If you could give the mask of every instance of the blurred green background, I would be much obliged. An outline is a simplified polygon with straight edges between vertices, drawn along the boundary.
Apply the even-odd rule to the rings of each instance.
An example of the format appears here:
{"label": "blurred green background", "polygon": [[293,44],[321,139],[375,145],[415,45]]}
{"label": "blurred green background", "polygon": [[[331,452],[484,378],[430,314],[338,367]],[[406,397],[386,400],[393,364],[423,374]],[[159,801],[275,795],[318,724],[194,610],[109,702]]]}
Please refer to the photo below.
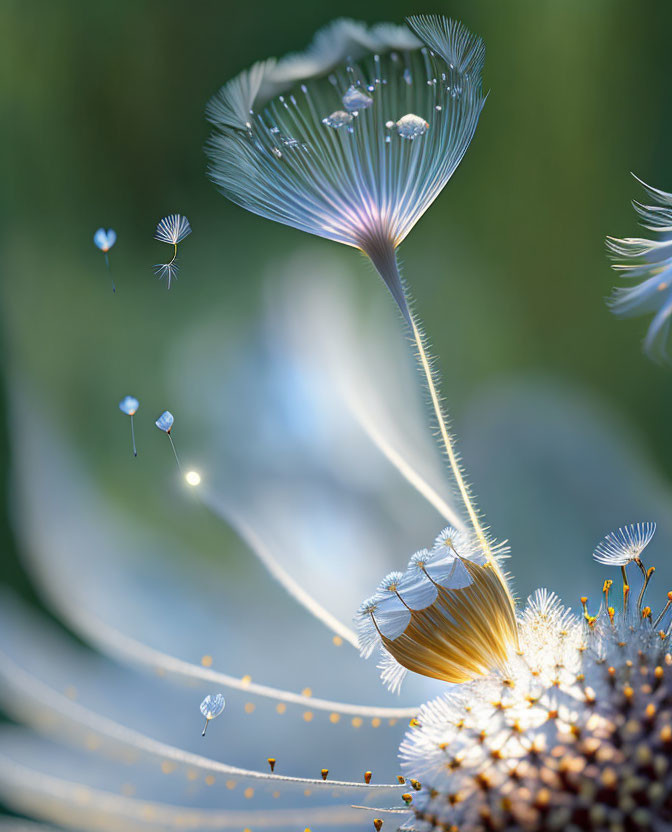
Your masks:
{"label": "blurred green background", "polygon": [[[116,401],[130,390],[158,401],[164,390],[164,363],[175,333],[217,309],[242,321],[254,318],[261,286],[276,262],[306,242],[304,234],[249,215],[220,196],[206,177],[204,104],[223,82],[255,60],[303,48],[317,28],[337,16],[401,22],[408,13],[435,11],[459,18],[487,42],[485,85],[491,92],[472,146],[450,184],[401,249],[405,272],[442,368],[445,390],[458,434],[466,431],[470,404],[480,391],[511,378],[542,377],[583,392],[636,431],[639,451],[663,473],[672,470],[670,369],[653,366],[639,351],[647,320],[615,321],[603,302],[615,281],[605,258],[604,237],[636,235],[637,225],[629,200],[642,195],[629,170],[662,189],[672,190],[670,78],[672,7],[669,3],[607,0],[474,0],[429,6],[414,2],[277,3],[177,2],[49,2],[4,0],[0,6],[0,103],[4,176],[1,243],[3,364],[8,380],[19,378],[34,386],[55,425],[69,427],[93,467],[120,453]],[[165,253],[152,237],[157,220],[175,210],[189,217],[195,232],[182,246],[182,277],[170,292],[154,278],[151,266]],[[20,564],[6,507],[0,530],[1,577],[30,595],[30,583]],[[91,240],[100,225],[115,227],[119,240],[111,256],[118,293],[113,298],[101,257]],[[369,291],[384,292],[357,254],[345,250],[341,259]],[[138,439],[169,470],[164,440],[150,425]],[[524,566],[539,554],[522,551],[513,565],[527,591]],[[319,253],[336,245],[317,240],[315,270],[319,280]],[[7,458],[12,446],[3,420],[2,453]],[[535,574],[553,576],[557,563],[541,564]],[[11,485],[3,479],[3,505],[11,503]],[[477,481],[486,509],[495,501]],[[123,494],[122,473],[108,486]],[[146,511],[159,497],[148,491]]]}

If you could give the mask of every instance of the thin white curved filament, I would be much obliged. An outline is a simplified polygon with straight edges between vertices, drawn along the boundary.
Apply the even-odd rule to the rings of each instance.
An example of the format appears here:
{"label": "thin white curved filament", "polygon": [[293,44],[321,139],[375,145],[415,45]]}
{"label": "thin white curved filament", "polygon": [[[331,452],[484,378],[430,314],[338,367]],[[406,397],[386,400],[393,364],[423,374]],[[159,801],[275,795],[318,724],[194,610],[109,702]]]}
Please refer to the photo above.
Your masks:
{"label": "thin white curved filament", "polygon": [[[112,740],[148,754],[209,772],[272,782],[289,782],[318,788],[329,787],[340,787],[373,790],[399,789],[398,784],[366,784],[361,782],[329,780],[295,777],[240,768],[195,754],[156,740],[96,713],[70,699],[21,668],[6,655],[0,651],[0,674],[8,687],[13,687],[26,703],[32,700],[40,705],[40,713],[48,711],[76,724],[92,730]],[[26,708],[29,722],[31,713],[37,713],[30,708]]]}
{"label": "thin white curved filament", "polygon": [[231,526],[257,557],[272,576],[287,591],[289,595],[335,634],[342,638],[358,650],[358,641],[356,633],[336,618],[317,601],[285,570],[248,522],[223,501],[204,489],[199,494],[205,506],[217,516]]}
{"label": "thin white curved filament", "polygon": [[111,820],[115,818],[141,823],[143,829],[189,828],[196,829],[225,829],[305,827],[307,823],[323,826],[361,825],[362,819],[360,812],[349,807],[328,806],[302,809],[246,810],[219,810],[194,808],[126,797],[42,773],[19,763],[5,754],[0,752],[0,792],[11,796],[12,804],[16,805],[26,793],[45,801],[57,800],[78,812],[93,812],[101,822],[95,827],[109,829]]}
{"label": "thin white curved filament", "polygon": [[355,418],[367,435],[378,449],[420,495],[447,521],[460,530],[464,530],[464,523],[460,517],[432,487],[410,464],[385,437],[355,400],[348,396],[347,403]]}
{"label": "thin white curved filament", "polygon": [[413,314],[410,314],[410,320],[412,332],[422,370],[425,378],[444,447],[449,461],[449,465],[475,533],[488,559],[494,563],[490,545],[484,532],[470,494],[469,488],[463,476],[453,439],[449,432],[447,427],[429,358],[423,343],[423,338]]}
{"label": "thin white curved filament", "polygon": [[336,712],[345,715],[386,719],[410,718],[417,715],[420,706],[397,708],[351,704],[316,698],[245,680],[208,668],[179,659],[142,643],[122,633],[80,609],[71,608],[68,612],[68,619],[75,624],[75,628],[83,631],[106,652],[134,662],[186,678],[198,678],[229,688],[287,703],[322,711]]}

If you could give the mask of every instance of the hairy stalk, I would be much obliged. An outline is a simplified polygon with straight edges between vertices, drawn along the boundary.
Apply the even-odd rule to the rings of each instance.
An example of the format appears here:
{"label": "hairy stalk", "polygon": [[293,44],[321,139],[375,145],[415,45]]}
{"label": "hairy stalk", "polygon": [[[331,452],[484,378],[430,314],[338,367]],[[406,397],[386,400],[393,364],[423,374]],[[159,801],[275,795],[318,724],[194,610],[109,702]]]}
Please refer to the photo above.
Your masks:
{"label": "hairy stalk", "polygon": [[422,334],[414,316],[410,310],[407,293],[401,279],[395,249],[390,242],[376,240],[373,245],[367,247],[366,252],[391,292],[410,328],[415,346],[420,367],[424,376],[443,445],[448,459],[450,469],[471,524],[482,548],[489,561],[499,568],[492,554],[492,549],[481,523],[467,484],[463,476],[455,446],[455,441],[448,429],[430,359],[424,344]]}

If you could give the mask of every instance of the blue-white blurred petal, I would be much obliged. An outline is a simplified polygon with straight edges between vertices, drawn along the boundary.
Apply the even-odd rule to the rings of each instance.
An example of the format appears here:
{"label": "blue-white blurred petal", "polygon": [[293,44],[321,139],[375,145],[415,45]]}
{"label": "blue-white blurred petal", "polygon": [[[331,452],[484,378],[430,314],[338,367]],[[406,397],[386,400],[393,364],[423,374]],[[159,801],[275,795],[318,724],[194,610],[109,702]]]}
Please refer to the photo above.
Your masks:
{"label": "blue-white blurred petal", "polygon": [[668,345],[672,302],[672,194],[653,188],[639,180],[655,204],[651,205],[633,202],[635,209],[646,229],[659,235],[658,239],[636,237],[620,239],[607,237],[607,250],[614,261],[613,268],[625,280],[645,278],[641,283],[624,287],[616,287],[607,302],[614,314],[624,317],[655,314],[643,343],[644,351],[654,360],[669,361]]}

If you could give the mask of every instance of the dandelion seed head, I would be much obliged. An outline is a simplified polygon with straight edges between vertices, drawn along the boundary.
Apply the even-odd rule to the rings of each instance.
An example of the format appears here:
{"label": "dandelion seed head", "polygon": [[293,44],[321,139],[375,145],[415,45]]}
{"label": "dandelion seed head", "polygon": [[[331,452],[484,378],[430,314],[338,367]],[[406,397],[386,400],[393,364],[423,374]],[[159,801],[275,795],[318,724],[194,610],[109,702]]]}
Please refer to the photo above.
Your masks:
{"label": "dandelion seed head", "polygon": [[139,403],[138,399],[133,396],[127,395],[119,402],[119,409],[124,413],[130,416],[134,415],[137,411],[139,407]]}
{"label": "dandelion seed head", "polygon": [[174,417],[171,412],[166,410],[159,416],[155,422],[156,427],[165,432],[168,433],[171,431],[174,423]]}
{"label": "dandelion seed head", "polygon": [[[369,252],[384,240],[397,247],[446,184],[470,144],[484,101],[480,79],[484,58],[483,44],[459,24],[438,16],[409,18],[409,28],[386,24],[370,27],[351,21],[337,21],[317,34],[312,45],[303,53],[275,61],[260,62],[230,81],[208,104],[208,116],[215,129],[208,146],[211,178],[228,198],[256,214]],[[272,152],[278,132],[295,140],[302,151],[277,163]],[[386,125],[391,119],[399,136],[413,141],[391,141]],[[399,112],[401,99],[413,108],[410,113]],[[458,99],[450,92],[458,86],[462,92]]]}
{"label": "dandelion seed head", "polygon": [[599,543],[594,552],[594,558],[600,563],[610,566],[624,566],[633,561],[639,559],[644,550],[648,545],[656,532],[656,524],[652,522],[626,525],[609,534]]}
{"label": "dandelion seed head", "polygon": [[200,712],[206,719],[210,720],[219,716],[224,710],[226,704],[225,697],[220,693],[207,695],[200,704]]}
{"label": "dandelion seed head", "polygon": [[672,787],[672,768],[669,763],[672,740],[672,659],[669,652],[669,630],[663,639],[646,618],[629,618],[618,613],[613,621],[603,609],[590,624],[564,607],[553,593],[538,589],[518,618],[519,645],[505,666],[449,692],[423,706],[399,749],[404,774],[422,784],[413,801],[413,827],[423,832],[430,829],[524,830],[634,828],[663,829],[668,810],[664,802]]}
{"label": "dandelion seed head", "polygon": [[667,348],[672,310],[672,194],[652,187],[639,180],[652,204],[645,204],[634,201],[633,205],[645,229],[657,235],[657,239],[639,237],[607,238],[607,250],[613,262],[612,268],[625,280],[631,281],[632,285],[615,287],[607,303],[615,315],[622,317],[629,317],[653,314],[643,345],[646,354],[656,361],[669,361],[669,356]]}
{"label": "dandelion seed head", "polygon": [[155,233],[155,239],[172,245],[176,245],[193,232],[187,218],[179,214],[172,214],[161,219],[157,225]]}
{"label": "dandelion seed head", "polygon": [[110,228],[110,229],[99,228],[95,233],[93,239],[96,246],[102,251],[106,253],[113,247],[116,241],[117,237],[115,230]]}

